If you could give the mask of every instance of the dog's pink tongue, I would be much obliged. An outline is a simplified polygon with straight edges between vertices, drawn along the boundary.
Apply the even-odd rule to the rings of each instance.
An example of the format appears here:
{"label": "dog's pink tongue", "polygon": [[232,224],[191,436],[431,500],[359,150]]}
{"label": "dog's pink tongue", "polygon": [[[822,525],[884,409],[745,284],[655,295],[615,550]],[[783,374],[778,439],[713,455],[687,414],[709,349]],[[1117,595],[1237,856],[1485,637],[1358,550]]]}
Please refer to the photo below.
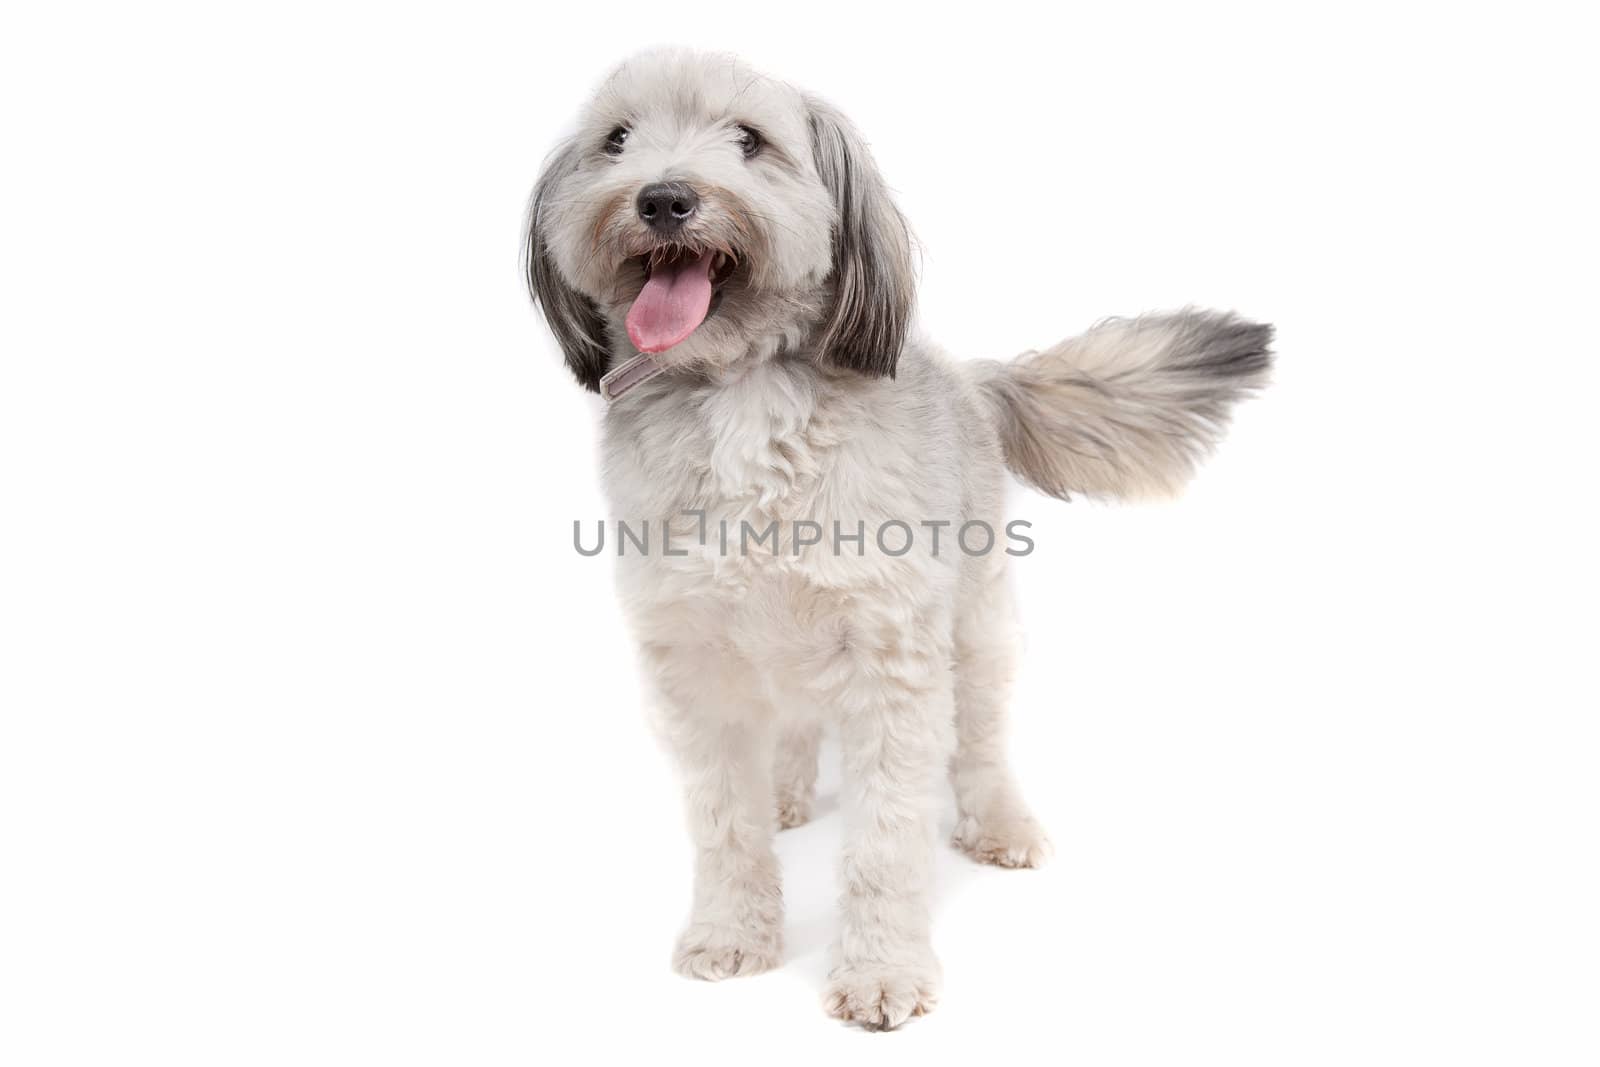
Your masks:
{"label": "dog's pink tongue", "polygon": [[712,294],[710,275],[713,253],[709,251],[692,260],[686,260],[675,266],[660,265],[655,268],[626,315],[626,328],[630,339],[640,352],[651,353],[660,352],[683,341],[700,325],[707,313]]}

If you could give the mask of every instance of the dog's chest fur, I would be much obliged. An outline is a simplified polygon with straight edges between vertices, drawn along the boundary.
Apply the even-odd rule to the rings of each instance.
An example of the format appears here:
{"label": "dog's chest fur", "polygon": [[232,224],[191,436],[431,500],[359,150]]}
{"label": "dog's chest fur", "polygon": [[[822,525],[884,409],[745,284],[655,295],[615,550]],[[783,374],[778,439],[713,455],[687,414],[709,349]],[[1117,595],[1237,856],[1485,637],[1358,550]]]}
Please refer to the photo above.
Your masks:
{"label": "dog's chest fur", "polygon": [[[807,520],[829,525],[856,494],[846,485],[825,486],[841,455],[861,443],[851,440],[861,427],[850,417],[861,407],[843,390],[799,366],[770,360],[728,381],[683,383],[653,382],[653,392],[609,413],[606,428],[606,488],[617,517],[630,522],[671,520],[674,551],[687,550],[689,556],[659,555],[665,565],[720,579],[735,579],[751,570],[795,563],[792,543],[795,522]],[[778,522],[781,551],[774,553],[763,544],[740,552],[741,539],[761,533]],[[706,545],[698,544],[703,527]]]}
{"label": "dog's chest fur", "polygon": [[[906,376],[896,385],[822,375],[806,364],[771,360],[751,367],[736,378],[713,383],[657,378],[608,410],[605,433],[605,482],[614,517],[634,525],[650,519],[652,539],[647,555],[629,546],[618,561],[619,590],[641,638],[717,642],[771,662],[774,649],[809,654],[836,644],[843,629],[860,622],[863,602],[892,603],[934,595],[954,581],[961,563],[950,553],[934,559],[921,549],[897,557],[879,551],[875,538],[885,521],[958,520],[963,492],[957,449],[929,451],[930,430],[938,429],[938,410],[906,403],[922,373]],[[671,556],[660,542],[661,519],[672,520]],[[900,404],[875,403],[884,388],[899,389]],[[821,542],[794,550],[797,532]],[[754,541],[776,523],[776,540]]]}

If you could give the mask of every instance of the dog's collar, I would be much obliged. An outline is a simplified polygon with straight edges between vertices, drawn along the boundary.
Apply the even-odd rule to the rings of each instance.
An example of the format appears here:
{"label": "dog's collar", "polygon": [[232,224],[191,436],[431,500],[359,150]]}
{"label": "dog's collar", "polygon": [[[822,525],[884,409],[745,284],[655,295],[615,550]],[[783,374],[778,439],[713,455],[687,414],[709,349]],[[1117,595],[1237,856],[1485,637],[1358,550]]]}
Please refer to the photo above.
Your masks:
{"label": "dog's collar", "polygon": [[615,401],[628,391],[655,376],[665,369],[661,364],[654,360],[650,354],[641,353],[619,365],[603,376],[599,383],[600,393],[607,402]]}

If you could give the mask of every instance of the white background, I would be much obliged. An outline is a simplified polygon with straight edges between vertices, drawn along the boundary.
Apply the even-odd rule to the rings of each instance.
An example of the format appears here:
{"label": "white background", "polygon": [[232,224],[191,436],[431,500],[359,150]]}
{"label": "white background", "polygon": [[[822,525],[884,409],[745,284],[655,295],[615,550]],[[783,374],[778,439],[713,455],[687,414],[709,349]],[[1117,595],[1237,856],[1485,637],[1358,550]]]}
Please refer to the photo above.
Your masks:
{"label": "white background", "polygon": [[[1594,1064],[1600,1055],[1594,403],[1597,393],[1594,39],[1572,5],[937,5],[612,3],[478,5],[14,5],[0,34],[4,376],[0,386],[0,1059],[9,1064],[486,1064],[608,1062],[936,1062],[967,1056],[1092,1064]],[[647,730],[606,562],[573,553],[570,523],[606,514],[595,487],[595,400],[574,387],[520,286],[518,226],[540,161],[611,63],[658,41],[730,49],[839,103],[864,130],[923,243],[922,325],[961,356],[1005,356],[1077,332],[1101,316],[1197,303],[1277,323],[1279,371],[1181,501],[1121,509],[1015,495],[1039,548],[1016,567],[1031,650],[1016,702],[1015,750],[1027,791],[1059,848],[1049,869],[1006,873],[940,855],[935,936],[948,976],[940,1009],[893,1036],[850,1031],[821,1014],[838,814],[783,836],[790,963],[765,977],[707,986],[673,976],[667,958],[688,901],[688,859],[671,772]]]}

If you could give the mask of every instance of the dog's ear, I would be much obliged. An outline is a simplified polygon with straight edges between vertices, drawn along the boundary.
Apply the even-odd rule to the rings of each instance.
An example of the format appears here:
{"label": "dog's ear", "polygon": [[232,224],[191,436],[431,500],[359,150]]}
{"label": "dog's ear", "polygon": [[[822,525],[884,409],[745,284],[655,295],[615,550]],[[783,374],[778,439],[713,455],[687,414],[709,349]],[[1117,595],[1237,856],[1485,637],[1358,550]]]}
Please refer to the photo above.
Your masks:
{"label": "dog's ear", "polygon": [[561,275],[550,252],[543,228],[550,210],[553,191],[575,167],[578,154],[576,143],[567,143],[552,153],[537,183],[528,213],[525,249],[525,269],[530,295],[543,314],[564,353],[566,364],[585,388],[598,393],[600,379],[606,371],[609,356],[605,323],[593,301],[568,285]]}
{"label": "dog's ear", "polygon": [[837,213],[832,252],[832,302],[820,336],[822,358],[872,377],[892,376],[906,336],[914,298],[914,277],[910,234],[859,134],[840,113],[820,101],[807,101],[815,166],[833,199]]}

